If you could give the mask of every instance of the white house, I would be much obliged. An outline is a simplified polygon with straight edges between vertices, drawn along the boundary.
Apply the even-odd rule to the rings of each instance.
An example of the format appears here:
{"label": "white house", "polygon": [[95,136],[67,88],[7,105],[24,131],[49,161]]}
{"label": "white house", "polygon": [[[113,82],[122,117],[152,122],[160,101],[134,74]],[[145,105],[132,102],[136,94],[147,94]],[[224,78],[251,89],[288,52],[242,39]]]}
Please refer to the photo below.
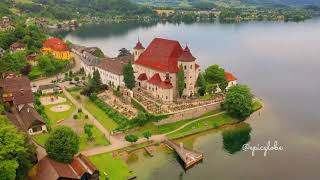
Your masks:
{"label": "white house", "polygon": [[227,87],[225,88],[228,89],[231,87],[236,85],[237,83],[237,79],[233,74],[229,72],[225,72],[225,77],[228,83]]}

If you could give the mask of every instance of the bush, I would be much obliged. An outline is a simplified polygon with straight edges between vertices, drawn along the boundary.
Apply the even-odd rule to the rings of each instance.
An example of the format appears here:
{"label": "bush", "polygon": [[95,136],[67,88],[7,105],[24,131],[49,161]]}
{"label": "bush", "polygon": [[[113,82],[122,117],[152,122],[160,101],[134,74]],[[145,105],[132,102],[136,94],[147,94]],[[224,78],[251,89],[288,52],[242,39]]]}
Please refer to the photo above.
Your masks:
{"label": "bush", "polygon": [[78,115],[74,114],[76,115],[73,115],[74,120],[75,119],[78,119]]}
{"label": "bush", "polygon": [[126,135],[125,138],[125,140],[132,143],[137,142],[138,138],[137,136],[133,135]]}
{"label": "bush", "polygon": [[78,110],[78,113],[81,113],[82,111],[82,109],[80,107]]}
{"label": "bush", "polygon": [[88,119],[88,115],[86,113],[85,118],[86,119]]}

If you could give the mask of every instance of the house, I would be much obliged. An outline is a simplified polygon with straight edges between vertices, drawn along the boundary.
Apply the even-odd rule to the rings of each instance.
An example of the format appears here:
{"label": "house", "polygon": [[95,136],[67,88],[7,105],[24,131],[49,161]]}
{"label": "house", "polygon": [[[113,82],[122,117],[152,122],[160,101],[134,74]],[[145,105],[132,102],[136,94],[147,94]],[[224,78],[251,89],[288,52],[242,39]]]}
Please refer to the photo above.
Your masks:
{"label": "house", "polygon": [[99,178],[99,172],[98,170],[90,160],[85,156],[81,154],[77,155],[79,156],[75,156],[71,163],[67,164],[58,162],[51,159],[47,156],[40,160],[36,166],[36,170],[37,174],[36,175],[35,180],[98,180]]}
{"label": "house", "polygon": [[31,135],[46,132],[47,130],[45,123],[42,118],[34,108],[34,104],[35,100],[32,93],[30,81],[27,77],[20,77],[10,74],[10,75],[5,77],[5,78],[0,80],[0,91],[2,96],[2,100],[10,109],[6,113],[9,118],[12,122],[19,129],[27,132]]}
{"label": "house", "polygon": [[237,83],[237,79],[233,74],[229,72],[225,72],[225,77],[228,83],[227,87],[225,88],[228,89],[231,87],[236,85]]}
{"label": "house", "polygon": [[80,61],[81,68],[82,66],[84,70],[86,75],[92,75],[93,73],[100,61],[100,59],[90,53],[89,53],[85,51],[84,51],[82,55],[80,57],[79,55]]}
{"label": "house", "polygon": [[51,38],[47,40],[43,43],[42,53],[46,55],[51,55],[55,58],[61,60],[70,60],[72,57],[71,53],[66,43],[61,40],[57,38]]}
{"label": "house", "polygon": [[15,29],[12,22],[11,21],[9,17],[5,16],[4,17],[3,15],[2,20],[0,23],[0,31],[6,31],[13,30]]}
{"label": "house", "polygon": [[178,73],[181,66],[184,72],[185,78],[185,88],[183,92],[183,96],[193,96],[196,91],[195,85],[200,71],[200,68],[198,64],[196,64],[196,58],[192,54],[188,46],[183,49],[178,41],[156,38],[149,44],[149,46],[145,49],[139,40],[133,50],[134,58],[134,68],[137,86],[145,90],[156,98],[157,98],[166,102],[171,102],[178,97],[177,86],[178,77]]}
{"label": "house", "polygon": [[163,16],[168,16],[173,14],[176,13],[176,10],[163,10],[157,9],[155,10],[158,15]]}
{"label": "house", "polygon": [[37,59],[36,61],[37,54],[35,53],[31,53],[33,54],[28,55],[26,59],[27,59],[27,62],[33,66],[36,66],[37,64]]}
{"label": "house", "polygon": [[6,51],[0,47],[0,58],[3,57]]}
{"label": "house", "polygon": [[99,71],[102,83],[104,84],[111,85],[111,87],[115,88],[119,86],[121,87],[125,86],[123,79],[123,70],[124,66],[128,64],[129,61],[133,60],[133,56],[131,55],[129,56],[120,57],[112,58],[107,58],[103,59],[99,62],[97,66],[97,70]]}
{"label": "house", "polygon": [[15,52],[22,51],[26,49],[26,45],[22,43],[16,42],[14,43],[10,46],[10,48],[11,52]]}
{"label": "house", "polygon": [[52,94],[56,92],[62,92],[61,88],[57,86],[54,84],[48,84],[44,85],[40,85],[38,88],[38,91],[42,93],[43,94]]}

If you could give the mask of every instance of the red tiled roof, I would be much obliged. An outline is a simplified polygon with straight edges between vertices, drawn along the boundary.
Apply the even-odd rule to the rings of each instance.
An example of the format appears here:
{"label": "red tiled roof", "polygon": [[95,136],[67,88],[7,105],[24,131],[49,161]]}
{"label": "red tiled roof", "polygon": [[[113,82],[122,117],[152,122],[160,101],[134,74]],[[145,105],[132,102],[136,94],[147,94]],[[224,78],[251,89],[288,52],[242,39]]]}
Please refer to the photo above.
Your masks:
{"label": "red tiled roof", "polygon": [[157,38],[155,38],[150,44],[147,48],[139,57],[135,62],[135,64],[143,65],[144,66],[164,72],[171,72],[175,73],[179,71],[178,63],[178,59],[181,55],[183,51],[183,50],[179,42],[174,40],[169,40]]}
{"label": "red tiled roof", "polygon": [[47,40],[43,43],[43,47],[48,48],[50,48],[54,51],[67,51],[69,50],[67,44],[62,41],[61,39],[56,38],[52,38]]}
{"label": "red tiled roof", "polygon": [[225,72],[225,77],[228,82],[230,81],[234,81],[238,79],[233,75],[233,74],[229,72]]}
{"label": "red tiled roof", "polygon": [[20,49],[27,47],[26,46],[26,45],[22,43],[16,42],[14,43],[9,47],[13,50]]}
{"label": "red tiled roof", "polygon": [[146,73],[143,73],[138,76],[138,80],[142,81],[147,80],[147,78]]}
{"label": "red tiled roof", "polygon": [[186,46],[183,52],[179,58],[179,61],[186,62],[191,62],[195,61],[196,58],[192,55],[189,48],[187,47],[189,46]]}
{"label": "red tiled roof", "polygon": [[145,49],[140,41],[139,40],[134,48],[135,49],[139,50],[140,49]]}
{"label": "red tiled roof", "polygon": [[159,73],[157,73],[153,75],[148,81],[148,83],[158,86],[164,89],[171,89],[173,87],[170,81],[170,79],[166,79],[165,81],[162,81],[160,76]]}

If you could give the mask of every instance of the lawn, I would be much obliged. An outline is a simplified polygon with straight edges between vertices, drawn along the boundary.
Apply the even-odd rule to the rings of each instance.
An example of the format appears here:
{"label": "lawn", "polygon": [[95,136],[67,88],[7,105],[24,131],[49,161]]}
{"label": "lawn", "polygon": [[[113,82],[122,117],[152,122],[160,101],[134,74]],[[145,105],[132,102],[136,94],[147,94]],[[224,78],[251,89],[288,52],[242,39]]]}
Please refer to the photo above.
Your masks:
{"label": "lawn", "polygon": [[108,177],[108,179],[115,180],[125,180],[129,179],[135,175],[129,170],[129,169],[127,165],[124,161],[124,160],[118,157],[112,157],[112,153],[105,153],[101,154],[89,157],[89,158],[98,169],[99,169],[100,173],[100,179],[107,179],[105,175],[106,173]]}
{"label": "lawn", "polygon": [[262,108],[263,107],[263,103],[259,100],[255,100],[253,103],[253,111],[256,111]]}
{"label": "lawn", "polygon": [[75,87],[73,88],[67,89],[67,90],[71,95],[73,98],[79,102],[81,101],[81,97],[80,93],[81,89],[80,87]]}
{"label": "lawn", "polygon": [[110,145],[110,143],[107,139],[102,132],[100,132],[94,125],[92,130],[93,132],[94,139],[90,141],[87,140],[87,135],[84,133],[80,135],[80,151],[87,149],[89,149],[93,147],[100,146],[105,146]]}
{"label": "lawn", "polygon": [[211,117],[195,122],[176,132],[172,133],[167,136],[170,138],[175,138],[180,137],[194,133],[199,132],[210,129],[215,128],[217,128],[224,125],[229,124],[235,123],[239,121],[238,119],[233,118],[226,113],[224,113],[213,117]]}
{"label": "lawn", "polygon": [[[98,129],[94,126],[93,129],[93,134],[94,138],[92,141],[88,141],[87,139],[87,135],[84,133],[79,135],[80,139],[80,148],[79,146],[80,151],[88,149],[93,147],[100,146],[105,146],[110,145],[110,143]],[[43,134],[33,135],[32,137],[38,144],[44,147],[45,143],[49,136],[49,134],[47,133],[41,133]]]}
{"label": "lawn", "polygon": [[[67,98],[64,95],[60,94],[59,96],[66,98],[67,100],[66,102],[52,105],[49,105],[45,106],[45,112],[47,115],[50,121],[54,124],[58,123],[57,122],[57,121],[70,118],[70,117],[75,110],[76,108],[74,104]],[[52,107],[58,105],[63,105],[61,104],[66,104],[71,106],[72,107],[68,110],[63,112],[54,112],[49,109]]]}
{"label": "lawn", "polygon": [[86,110],[90,112],[107,130],[112,131],[119,126],[118,125],[115,121],[114,121],[98,107],[90,100],[87,97],[86,99],[85,106]]}

